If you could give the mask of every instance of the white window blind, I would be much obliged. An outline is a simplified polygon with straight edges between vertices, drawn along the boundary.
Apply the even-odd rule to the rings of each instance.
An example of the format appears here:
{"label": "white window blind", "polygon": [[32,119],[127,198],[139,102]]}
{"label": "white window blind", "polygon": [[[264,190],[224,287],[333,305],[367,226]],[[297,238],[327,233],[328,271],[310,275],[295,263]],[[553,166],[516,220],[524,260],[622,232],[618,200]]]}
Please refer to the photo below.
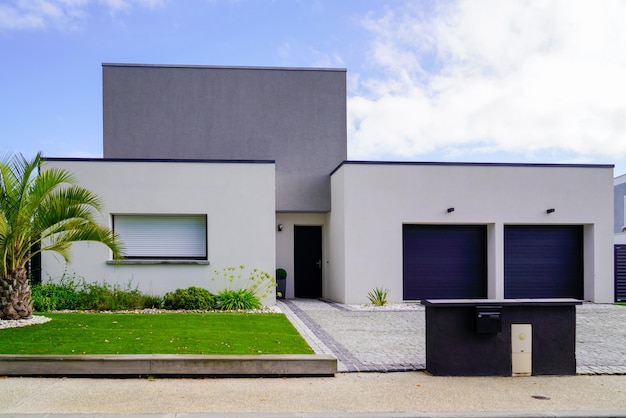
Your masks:
{"label": "white window blind", "polygon": [[119,234],[126,248],[126,258],[133,258],[165,259],[169,258],[178,259],[207,259],[207,250],[206,215],[114,215],[113,220],[114,231]]}

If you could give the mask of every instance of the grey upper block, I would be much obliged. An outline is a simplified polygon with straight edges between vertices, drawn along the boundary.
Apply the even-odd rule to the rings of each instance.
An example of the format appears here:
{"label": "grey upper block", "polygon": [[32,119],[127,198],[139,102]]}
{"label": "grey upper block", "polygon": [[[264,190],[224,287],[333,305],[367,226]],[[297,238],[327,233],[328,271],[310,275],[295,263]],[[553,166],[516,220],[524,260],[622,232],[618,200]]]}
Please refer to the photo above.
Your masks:
{"label": "grey upper block", "polygon": [[330,211],[330,172],[347,157],[346,124],[346,69],[314,69],[143,65],[103,64],[103,114],[104,158],[155,159],[276,160],[276,211]]}

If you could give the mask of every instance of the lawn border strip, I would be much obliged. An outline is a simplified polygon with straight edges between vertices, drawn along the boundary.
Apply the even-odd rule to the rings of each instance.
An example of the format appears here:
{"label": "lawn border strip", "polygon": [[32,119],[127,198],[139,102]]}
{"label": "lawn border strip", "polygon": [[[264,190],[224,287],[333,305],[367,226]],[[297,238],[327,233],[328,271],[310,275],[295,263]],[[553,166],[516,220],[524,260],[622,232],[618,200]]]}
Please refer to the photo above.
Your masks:
{"label": "lawn border strip", "polygon": [[11,355],[2,354],[0,358],[0,376],[93,377],[224,377],[307,377],[334,376],[337,371],[337,359],[333,356],[321,354],[255,355],[180,355],[176,354],[96,355]]}

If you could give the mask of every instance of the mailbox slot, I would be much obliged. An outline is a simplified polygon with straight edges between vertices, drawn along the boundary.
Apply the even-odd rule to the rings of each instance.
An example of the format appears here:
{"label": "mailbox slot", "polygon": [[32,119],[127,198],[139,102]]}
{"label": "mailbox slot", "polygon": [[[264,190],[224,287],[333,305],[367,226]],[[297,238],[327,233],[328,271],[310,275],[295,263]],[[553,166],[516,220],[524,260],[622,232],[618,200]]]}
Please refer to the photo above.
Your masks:
{"label": "mailbox slot", "polygon": [[499,306],[494,306],[476,306],[475,313],[475,331],[479,334],[489,334],[500,333],[502,329],[501,312],[503,307]]}

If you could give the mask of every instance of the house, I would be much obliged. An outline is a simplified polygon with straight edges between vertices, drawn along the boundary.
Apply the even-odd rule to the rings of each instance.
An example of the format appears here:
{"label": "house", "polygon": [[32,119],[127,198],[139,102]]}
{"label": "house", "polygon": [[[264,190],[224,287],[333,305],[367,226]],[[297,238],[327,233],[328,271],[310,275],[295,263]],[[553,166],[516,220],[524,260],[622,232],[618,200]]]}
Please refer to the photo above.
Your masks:
{"label": "house", "polygon": [[43,167],[61,166],[75,173],[83,185],[103,196],[106,206],[101,220],[123,236],[129,252],[122,264],[113,262],[107,249],[97,244],[74,244],[74,262],[66,265],[47,253],[42,258],[43,277],[59,278],[64,272],[94,280],[137,285],[143,290],[157,294],[192,285],[208,287],[213,270],[240,265],[272,272],[278,267],[287,269],[287,298],[325,298],[344,303],[367,303],[367,293],[375,287],[388,288],[390,302],[438,298],[530,298],[573,297],[598,302],[613,302],[613,236],[611,232],[612,165],[495,164],[347,161],[346,106],[346,69],[173,66],[103,64],[103,159],[48,159]]}
{"label": "house", "polygon": [[626,175],[622,175],[614,179],[614,245],[615,281],[615,301],[623,302],[626,301]]}

